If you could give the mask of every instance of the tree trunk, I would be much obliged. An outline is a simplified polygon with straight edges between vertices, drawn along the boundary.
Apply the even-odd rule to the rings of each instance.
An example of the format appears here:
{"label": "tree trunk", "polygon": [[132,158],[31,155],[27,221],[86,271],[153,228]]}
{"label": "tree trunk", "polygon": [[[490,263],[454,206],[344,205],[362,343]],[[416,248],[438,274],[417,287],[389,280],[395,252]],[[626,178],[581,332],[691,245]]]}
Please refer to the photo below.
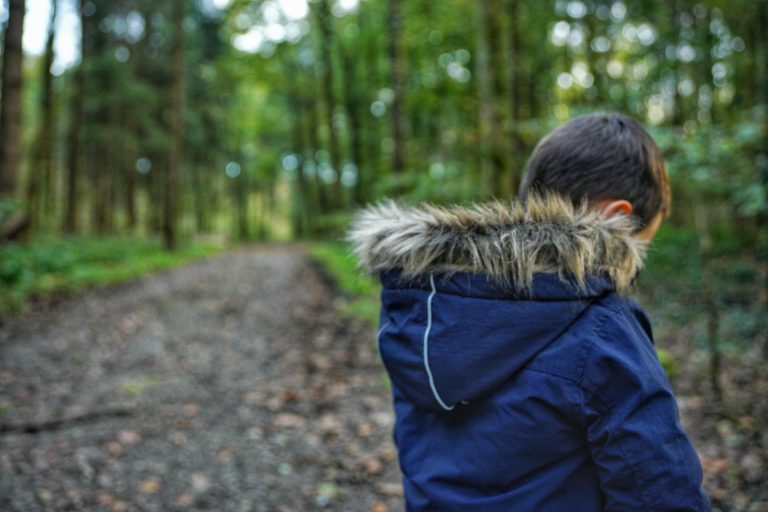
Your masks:
{"label": "tree trunk", "polygon": [[[672,123],[676,126],[682,127],[685,119],[685,109],[683,99],[679,93],[680,75],[680,62],[676,59],[668,63],[674,76],[673,103],[674,107],[672,119]],[[678,2],[668,2],[667,5],[669,10],[670,28],[669,40],[676,45],[679,44],[680,36],[679,34],[682,27],[680,25],[680,11]]]}
{"label": "tree trunk", "polygon": [[54,59],[55,22],[58,1],[51,0],[51,13],[42,70],[42,88],[40,98],[41,119],[32,157],[33,164],[30,172],[28,194],[28,211],[33,226],[41,222],[42,218],[49,219],[54,212],[54,205],[57,195],[54,190],[55,182],[53,177],[55,118],[54,107],[53,76],[50,70]]}
{"label": "tree trunk", "polygon": [[[761,103],[764,109],[768,112],[768,35],[764,29],[768,23],[768,0],[761,0],[758,5],[757,26],[762,28],[757,31],[759,46],[759,50],[756,56],[758,72],[756,78],[756,87],[759,91]],[[763,269],[763,280],[760,293],[764,318],[768,318],[768,235],[764,226],[768,225],[768,212],[764,208],[758,218],[758,225],[764,227],[759,230],[757,255],[758,263]],[[760,170],[760,177],[763,187],[763,192],[766,196],[764,200],[768,204],[768,165],[764,161]],[[763,130],[762,154],[768,156],[768,120],[765,120]],[[768,329],[764,329],[763,342],[763,350],[764,358],[768,361]]]}
{"label": "tree trunk", "polygon": [[185,0],[174,0],[172,19],[173,25],[174,43],[172,57],[172,74],[170,116],[170,122],[171,140],[170,144],[164,194],[164,214],[163,231],[166,249],[173,250],[178,246],[178,228],[180,204],[183,133],[184,75],[184,63],[185,35],[184,30]]}
{"label": "tree trunk", "polygon": [[[100,235],[109,233],[109,210],[113,207],[109,195],[114,171],[113,144],[115,126],[113,122],[112,109],[116,99],[112,96],[108,96],[100,101],[89,97],[86,119],[84,125],[86,138],[90,143],[84,146],[87,162],[85,175],[89,178],[90,192],[87,196],[90,201],[90,228]],[[100,28],[109,15],[107,9],[95,8],[92,20],[89,20],[93,27],[88,43],[93,56],[93,65],[86,74],[93,86],[93,91],[111,91],[115,83],[115,76],[105,64],[110,45],[108,34]]]}
{"label": "tree trunk", "polygon": [[[241,168],[240,174],[236,177],[229,179],[232,196],[235,206],[235,236],[240,241],[247,241],[250,237],[248,199],[250,195],[250,181],[244,168]],[[240,143],[235,146],[240,148]],[[237,159],[242,162],[242,157]],[[237,154],[236,150],[232,153]]]}
{"label": "tree trunk", "polygon": [[75,234],[78,229],[78,193],[81,158],[81,130],[84,113],[85,81],[85,68],[88,62],[88,53],[89,21],[83,9],[86,0],[80,0],[79,4],[81,28],[81,61],[75,72],[69,125],[67,166],[65,212],[63,230],[69,234]]}
{"label": "tree trunk", "polygon": [[329,6],[329,0],[320,0],[317,4],[316,14],[318,25],[320,29],[320,70],[321,78],[320,83],[323,99],[322,103],[325,109],[325,120],[328,132],[328,141],[331,165],[336,174],[336,178],[332,186],[333,193],[331,201],[333,208],[340,208],[342,204],[341,171],[341,157],[338,136],[333,120],[335,109],[333,65],[332,55],[335,44],[332,25],[332,16]]}
{"label": "tree trunk", "polygon": [[294,152],[296,155],[300,155],[297,170],[296,168],[295,191],[291,209],[292,213],[292,220],[293,232],[295,236],[302,237],[307,235],[309,231],[309,219],[312,217],[315,210],[310,203],[310,196],[308,188],[308,184],[303,169],[305,146],[303,134],[304,132],[304,119],[301,104],[301,99],[296,96],[289,100],[290,106],[293,113],[293,121],[292,132]]}
{"label": "tree trunk", "polygon": [[716,276],[712,269],[712,242],[710,231],[709,213],[705,205],[706,201],[700,200],[695,208],[696,227],[698,236],[699,260],[701,277],[703,285],[703,305],[707,315],[707,338],[710,366],[708,375],[711,387],[716,399],[720,400],[722,396],[722,388],[720,380],[721,358],[719,330],[720,330],[720,315],[717,300],[715,280]]}
{"label": "tree trunk", "polygon": [[347,50],[342,52],[343,69],[345,87],[344,104],[349,122],[350,140],[350,155],[357,172],[356,180],[353,197],[355,202],[359,204],[364,202],[366,184],[363,179],[367,179],[363,172],[364,165],[362,131],[360,109],[359,77],[356,71],[356,60]]}
{"label": "tree trunk", "polygon": [[[137,171],[134,166],[138,156],[138,152],[136,148],[136,143],[123,145],[124,153],[120,161],[121,166],[124,174],[124,200],[126,215],[127,226],[130,232],[135,231],[137,223],[136,200],[136,177]],[[136,113],[132,111],[123,112],[126,119],[129,135],[139,140],[140,134],[136,117]]]}
{"label": "tree trunk", "polygon": [[308,184],[303,168],[305,155],[309,153],[305,139],[305,118],[303,104],[304,100],[301,81],[297,77],[301,76],[299,68],[286,59],[283,63],[283,76],[287,93],[288,108],[291,113],[291,144],[294,154],[299,156],[298,165],[296,171],[294,193],[292,200],[291,213],[292,226],[294,236],[302,237],[308,234],[310,226],[310,219],[316,210],[309,193]]}
{"label": "tree trunk", "polygon": [[318,114],[316,102],[308,101],[302,103],[308,112],[307,119],[308,117],[308,134],[309,148],[312,161],[315,166],[314,181],[317,194],[317,202],[320,213],[327,213],[330,208],[329,202],[324,184],[320,178],[319,173],[319,169],[316,155],[320,147],[320,143],[317,130],[319,125]]}
{"label": "tree trunk", "polygon": [[3,61],[0,106],[0,198],[13,198],[16,192],[18,172],[21,158],[20,140],[22,123],[22,72],[23,54],[22,47],[23,25],[25,10],[25,0],[9,0],[8,20],[5,32],[3,51]]}
{"label": "tree trunk", "polygon": [[368,35],[372,32],[369,27],[375,26],[378,20],[372,19],[369,11],[362,8],[359,12],[359,19],[360,35],[365,34],[361,50],[361,75],[364,79],[365,85],[363,89],[365,93],[361,100],[365,107],[362,113],[366,160],[368,165],[367,170],[370,176],[370,183],[380,178],[385,169],[382,168],[381,142],[381,122],[377,119],[372,119],[368,108],[370,99],[368,95],[371,91],[380,89],[382,85],[381,58],[382,48],[377,43],[377,39]]}
{"label": "tree trunk", "polygon": [[403,20],[400,0],[388,0],[388,17],[389,39],[388,52],[390,68],[390,82],[394,97],[391,105],[392,137],[394,144],[391,169],[394,174],[401,174],[406,170],[405,125],[405,65],[401,39]]}
{"label": "tree trunk", "polygon": [[501,47],[501,12],[499,0],[477,0],[479,50],[478,54],[480,125],[483,178],[489,194],[505,196],[512,190],[507,168],[502,104],[505,86],[503,73],[506,68]]}
{"label": "tree trunk", "polygon": [[521,154],[523,146],[519,133],[519,126],[522,119],[522,100],[523,83],[525,74],[522,64],[522,60],[524,53],[519,4],[518,0],[509,0],[507,9],[509,21],[509,55],[508,59],[510,71],[509,75],[510,125],[508,146],[509,156],[508,164],[510,173],[511,185],[511,192],[516,193],[521,180],[525,156]]}

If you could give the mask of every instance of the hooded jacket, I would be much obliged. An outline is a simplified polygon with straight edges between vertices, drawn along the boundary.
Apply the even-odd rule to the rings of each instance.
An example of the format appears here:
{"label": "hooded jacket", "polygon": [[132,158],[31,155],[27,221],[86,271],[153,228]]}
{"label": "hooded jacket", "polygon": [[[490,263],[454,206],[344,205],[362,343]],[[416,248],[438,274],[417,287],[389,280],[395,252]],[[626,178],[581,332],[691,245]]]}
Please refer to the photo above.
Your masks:
{"label": "hooded jacket", "polygon": [[349,235],[362,266],[383,280],[379,351],[391,380],[396,418],[395,433],[408,511],[446,511],[585,512],[607,510],[660,511],[705,511],[711,506],[701,488],[702,475],[699,460],[680,423],[675,398],[654,350],[649,320],[639,307],[623,295],[641,267],[645,245],[633,237],[632,219],[622,216],[607,218],[552,195],[530,198],[525,205],[495,203],[464,208],[403,207],[387,202],[360,212]]}

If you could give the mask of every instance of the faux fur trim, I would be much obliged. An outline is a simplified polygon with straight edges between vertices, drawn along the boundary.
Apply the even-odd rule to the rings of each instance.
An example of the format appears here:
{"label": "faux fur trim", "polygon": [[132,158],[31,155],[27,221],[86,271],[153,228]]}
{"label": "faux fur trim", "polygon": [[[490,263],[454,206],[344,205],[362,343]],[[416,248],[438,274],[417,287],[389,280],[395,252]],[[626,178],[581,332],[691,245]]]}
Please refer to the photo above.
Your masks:
{"label": "faux fur trim", "polygon": [[360,211],[353,222],[348,238],[352,243],[362,268],[373,274],[392,269],[402,269],[405,278],[427,273],[451,273],[461,271],[485,274],[509,284],[519,290],[530,289],[534,274],[539,272],[558,273],[562,279],[574,279],[583,287],[587,276],[597,274],[608,274],[618,291],[626,291],[642,266],[647,245],[633,236],[635,225],[631,217],[620,215],[605,218],[585,205],[577,206],[559,196],[550,194],[545,196],[529,197],[525,204],[515,201],[508,203],[495,202],[464,207],[446,208],[427,204],[419,207],[405,207],[388,200]]}

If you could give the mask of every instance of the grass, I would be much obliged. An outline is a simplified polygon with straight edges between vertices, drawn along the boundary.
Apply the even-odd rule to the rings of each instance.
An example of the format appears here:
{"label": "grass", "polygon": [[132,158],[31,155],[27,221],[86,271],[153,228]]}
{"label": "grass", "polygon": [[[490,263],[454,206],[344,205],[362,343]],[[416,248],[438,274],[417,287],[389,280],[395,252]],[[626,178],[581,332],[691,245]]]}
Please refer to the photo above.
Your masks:
{"label": "grass", "polygon": [[310,256],[321,265],[343,295],[342,312],[374,326],[378,323],[379,309],[379,296],[380,286],[376,280],[362,274],[356,266],[356,259],[351,252],[348,244],[337,242],[316,242],[310,245]]}
{"label": "grass", "polygon": [[11,244],[0,246],[0,316],[20,312],[31,297],[48,295],[55,292],[76,292],[92,286],[101,286],[129,280],[153,272],[175,267],[216,253],[222,247],[212,244],[192,244],[173,252],[164,250],[159,240],[124,237],[83,237],[79,238],[43,238],[24,245]]}

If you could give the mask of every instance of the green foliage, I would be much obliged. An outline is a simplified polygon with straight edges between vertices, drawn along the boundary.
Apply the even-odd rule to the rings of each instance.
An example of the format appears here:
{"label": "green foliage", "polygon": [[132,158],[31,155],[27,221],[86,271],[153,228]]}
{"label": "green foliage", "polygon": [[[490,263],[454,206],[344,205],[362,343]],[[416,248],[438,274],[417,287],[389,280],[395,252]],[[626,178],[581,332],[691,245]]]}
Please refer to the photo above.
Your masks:
{"label": "green foliage", "polygon": [[328,240],[339,240],[343,238],[352,218],[352,213],[346,212],[327,213],[317,216],[312,223],[312,234],[314,237]]}
{"label": "green foliage", "polygon": [[644,271],[640,275],[639,282],[642,287],[647,282],[649,286],[656,287],[668,282],[671,287],[677,282],[695,283],[699,278],[700,274],[697,236],[695,230],[685,227],[679,227],[668,224],[663,224],[649,248]]}
{"label": "green foliage", "polygon": [[43,294],[58,291],[75,292],[89,286],[110,284],[131,279],[155,271],[171,268],[187,262],[214,254],[220,247],[209,244],[190,245],[175,252],[165,252],[160,241],[125,237],[115,238],[84,237],[71,239],[55,238],[41,239],[27,245],[12,244],[0,246],[0,314],[7,314],[19,310],[30,295]]}
{"label": "green foliage", "polygon": [[[708,320],[704,299],[708,287],[712,288],[720,317],[718,338],[723,352],[738,353],[743,351],[758,338],[766,326],[765,315],[755,298],[759,295],[761,283],[755,280],[754,262],[742,236],[726,226],[712,232],[713,249],[706,280],[702,273],[698,235],[695,229],[664,224],[650,247],[645,267],[639,277],[637,286],[641,302],[652,318],[657,344],[665,346],[682,332],[703,349],[707,347],[707,335],[705,330]],[[670,352],[669,365],[675,365]],[[666,364],[661,354],[662,364]]]}
{"label": "green foliage", "polygon": [[351,252],[349,246],[344,243],[329,243],[313,243],[309,249],[310,256],[321,265],[326,273],[333,281],[346,300],[341,306],[343,312],[374,325],[378,324],[379,308],[379,284],[370,277],[363,275],[356,265],[356,258]]}
{"label": "green foliage", "polygon": [[21,211],[17,201],[6,198],[0,198],[0,226],[12,215]]}
{"label": "green foliage", "polygon": [[677,374],[677,366],[673,357],[669,351],[662,349],[657,349],[657,354],[660,362],[666,374],[669,379],[673,379]]}
{"label": "green foliage", "polygon": [[765,198],[765,184],[761,183],[757,162],[761,159],[760,152],[763,139],[763,128],[759,117],[747,116],[742,120],[732,125],[720,125],[704,124],[682,130],[671,127],[657,127],[651,131],[664,154],[674,190],[682,199],[702,198],[711,203],[727,203],[744,216],[753,216],[761,211]]}

